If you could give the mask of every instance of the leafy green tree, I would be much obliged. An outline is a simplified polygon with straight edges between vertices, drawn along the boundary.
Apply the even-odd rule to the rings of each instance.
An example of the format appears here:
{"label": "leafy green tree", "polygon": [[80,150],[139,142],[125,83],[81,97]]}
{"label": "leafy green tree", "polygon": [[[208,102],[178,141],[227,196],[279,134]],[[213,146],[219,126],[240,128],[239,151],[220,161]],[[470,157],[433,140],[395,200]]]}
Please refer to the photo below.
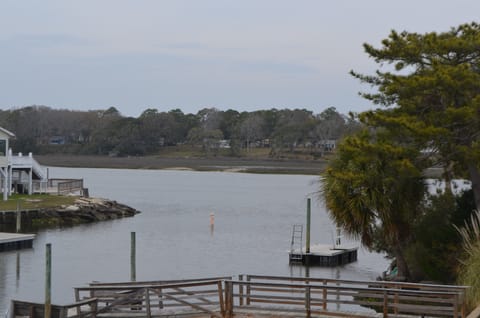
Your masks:
{"label": "leafy green tree", "polygon": [[274,109],[267,110],[263,110],[257,111],[264,119],[264,132],[265,136],[270,136],[270,138],[273,134],[279,118],[279,112],[277,109],[273,108]]}
{"label": "leafy green tree", "polygon": [[219,110],[215,108],[204,108],[197,112],[197,117],[199,118],[199,122],[202,127],[206,130],[215,130],[220,128],[220,125],[222,121],[223,114],[224,113]]}
{"label": "leafy green tree", "polygon": [[291,152],[293,152],[296,146],[305,142],[308,138],[309,133],[315,123],[313,113],[305,109],[295,109],[293,110],[285,109],[278,112],[276,120],[276,125],[271,137],[272,139],[272,154],[276,154],[283,151],[285,147]]}
{"label": "leafy green tree", "polygon": [[141,114],[141,116],[136,120],[139,121],[142,139],[146,146],[146,150],[149,154],[159,150],[162,146],[173,145],[180,141],[183,141],[185,132],[183,131],[182,124],[176,120],[181,120],[177,114],[173,112],[159,112],[155,109],[148,109]]}
{"label": "leafy green tree", "polygon": [[239,125],[239,136],[241,141],[245,146],[247,153],[250,149],[252,144],[259,140],[263,138],[263,128],[264,122],[262,116],[256,113],[250,113]]}
{"label": "leafy green tree", "polygon": [[121,117],[121,113],[118,110],[118,109],[112,106],[113,107],[110,107],[106,110],[102,112],[102,115],[105,116]]}
{"label": "leafy green tree", "polygon": [[324,152],[326,147],[322,146],[326,141],[331,140],[339,140],[346,130],[346,121],[344,117],[336,111],[335,107],[329,107],[321,113],[317,115],[315,119],[315,123],[312,128],[309,134],[311,139],[312,146],[316,145],[320,145],[320,155],[323,155],[323,150]]}
{"label": "leafy green tree", "polygon": [[349,234],[355,238],[360,239],[363,245],[371,249],[385,252],[396,259],[399,276],[410,279],[410,273],[405,254],[406,250],[413,238],[413,225],[419,214],[419,204],[423,198],[425,186],[421,172],[415,161],[418,156],[418,149],[410,148],[395,141],[390,132],[380,129],[375,131],[364,130],[356,135],[347,137],[338,145],[336,155],[323,175],[321,192],[328,211],[333,220]]}
{"label": "leafy green tree", "polygon": [[223,134],[221,130],[217,129],[210,130],[200,127],[193,127],[189,132],[187,137],[189,142],[192,146],[201,145],[204,152],[208,157],[213,151],[213,154],[217,154],[219,147],[219,141],[223,138]]}
{"label": "leafy green tree", "polygon": [[414,225],[414,234],[415,240],[410,245],[407,250],[407,261],[411,267],[412,276],[415,281],[425,280],[451,284],[455,282],[457,275],[458,259],[461,255],[461,251],[458,247],[461,243],[461,237],[454,227],[462,227],[464,223],[474,213],[475,209],[472,190],[466,190],[455,196],[452,192],[447,191],[430,194],[428,196],[421,206],[422,213]]}
{"label": "leafy green tree", "polygon": [[126,155],[144,155],[146,152],[146,145],[144,140],[141,136],[141,133],[139,121],[134,118],[123,118],[109,122],[108,125],[95,132],[93,139],[93,143],[97,149],[97,154],[125,156]]}
{"label": "leafy green tree", "polygon": [[167,113],[174,117],[176,124],[175,138],[175,142],[178,143],[185,142],[187,139],[188,133],[193,127],[197,127],[199,124],[199,119],[196,115],[192,114],[185,114],[179,109],[172,109]]}
{"label": "leafy green tree", "polygon": [[380,49],[368,44],[364,44],[365,52],[381,66],[374,75],[364,75],[352,72],[353,75],[362,81],[378,88],[378,92],[361,94],[376,104],[388,107],[391,112],[372,111],[370,120],[401,126],[412,131],[409,138],[414,140],[420,145],[431,150],[431,157],[444,166],[446,181],[450,180],[455,173],[467,175],[472,183],[477,209],[480,209],[480,174],[479,170],[480,154],[480,49],[480,25],[475,23],[461,25],[446,32],[439,33],[433,32],[423,34],[392,31],[387,39],[383,40]]}
{"label": "leafy green tree", "polygon": [[239,112],[235,110],[230,109],[224,112],[223,111],[222,119],[219,125],[219,127],[223,134],[225,139],[230,139],[234,136],[234,131],[238,123],[240,116]]}
{"label": "leafy green tree", "polygon": [[159,114],[158,109],[154,108],[147,108],[147,109],[143,111],[139,118],[140,119],[146,118],[153,117]]}

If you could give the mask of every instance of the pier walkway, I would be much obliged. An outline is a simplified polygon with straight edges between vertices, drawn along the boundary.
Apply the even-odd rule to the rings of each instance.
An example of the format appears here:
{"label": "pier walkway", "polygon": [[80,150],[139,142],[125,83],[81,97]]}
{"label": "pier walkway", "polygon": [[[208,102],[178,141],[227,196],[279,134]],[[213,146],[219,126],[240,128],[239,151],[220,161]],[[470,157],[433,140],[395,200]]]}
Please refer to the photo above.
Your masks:
{"label": "pier walkway", "polygon": [[[52,306],[52,317],[98,317],[113,318],[136,317],[157,317],[176,316],[229,318],[236,317],[355,317],[359,318],[374,317],[456,317],[468,318],[464,301],[466,286],[456,286],[406,283],[396,282],[339,280],[329,279],[249,275],[239,275],[237,280],[230,277],[221,277],[187,280],[110,283],[92,283],[87,286],[74,288],[75,303],[65,306]],[[42,311],[43,305],[12,301],[10,317],[43,317]]]}

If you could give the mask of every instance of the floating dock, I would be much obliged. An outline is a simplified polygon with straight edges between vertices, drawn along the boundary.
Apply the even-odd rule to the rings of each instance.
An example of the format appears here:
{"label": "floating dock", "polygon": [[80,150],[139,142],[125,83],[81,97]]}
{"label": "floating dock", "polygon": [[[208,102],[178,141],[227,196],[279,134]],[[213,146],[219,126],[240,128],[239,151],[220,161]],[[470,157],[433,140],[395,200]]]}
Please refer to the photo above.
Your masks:
{"label": "floating dock", "polygon": [[294,224],[292,229],[291,246],[289,254],[289,264],[295,264],[309,266],[327,266],[331,267],[348,264],[357,261],[357,256],[358,246],[351,243],[344,243],[342,234],[341,227],[337,225],[335,238],[333,244],[329,245],[323,244],[318,244],[311,246],[310,241],[311,206],[311,199],[307,198],[307,215],[305,245],[305,249],[303,249],[303,224]]}
{"label": "floating dock", "polygon": [[358,247],[353,245],[346,244],[331,246],[333,245],[325,245],[320,244],[314,245],[310,248],[310,253],[306,253],[305,251],[295,250],[289,252],[289,264],[295,264],[311,266],[323,266],[330,267],[348,264],[357,261],[357,255]]}
{"label": "floating dock", "polygon": [[7,251],[22,249],[27,248],[32,248],[33,244],[33,239],[35,238],[35,234],[26,234],[8,233],[0,232],[0,252]]}

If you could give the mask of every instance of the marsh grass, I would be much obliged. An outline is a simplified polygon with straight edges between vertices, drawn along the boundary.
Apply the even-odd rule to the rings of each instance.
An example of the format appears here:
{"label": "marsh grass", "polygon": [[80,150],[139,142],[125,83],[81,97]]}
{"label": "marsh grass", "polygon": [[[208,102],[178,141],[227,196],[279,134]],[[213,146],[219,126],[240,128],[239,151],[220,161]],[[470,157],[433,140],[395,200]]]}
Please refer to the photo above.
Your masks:
{"label": "marsh grass", "polygon": [[480,305],[480,212],[478,211],[471,216],[470,222],[466,222],[463,228],[456,228],[462,237],[463,241],[464,257],[460,259],[460,263],[458,279],[458,284],[463,285],[470,286],[466,295],[468,304],[471,308]]}

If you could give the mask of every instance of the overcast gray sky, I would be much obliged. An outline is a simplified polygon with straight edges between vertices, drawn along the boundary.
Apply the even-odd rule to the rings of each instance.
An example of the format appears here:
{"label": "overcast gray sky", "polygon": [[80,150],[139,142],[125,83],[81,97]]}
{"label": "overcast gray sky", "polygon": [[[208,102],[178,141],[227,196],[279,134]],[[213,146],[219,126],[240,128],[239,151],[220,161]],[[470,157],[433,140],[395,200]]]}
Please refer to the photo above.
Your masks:
{"label": "overcast gray sky", "polygon": [[130,0],[0,0],[0,108],[5,109],[36,104],[60,108],[83,110],[116,107],[126,116],[137,116],[147,108],[158,108],[161,112],[180,107],[185,113],[194,113],[205,107],[251,111],[258,109],[281,108],[306,108],[318,113],[331,106],[344,113],[372,108],[369,102],[358,97],[358,90],[366,89],[347,73],[352,69],[366,73],[374,72],[375,66],[363,52],[362,43],[366,42],[377,45],[391,30],[419,32],[446,31],[459,24],[475,21],[480,15],[480,1],[389,0],[313,1],[253,0]]}

